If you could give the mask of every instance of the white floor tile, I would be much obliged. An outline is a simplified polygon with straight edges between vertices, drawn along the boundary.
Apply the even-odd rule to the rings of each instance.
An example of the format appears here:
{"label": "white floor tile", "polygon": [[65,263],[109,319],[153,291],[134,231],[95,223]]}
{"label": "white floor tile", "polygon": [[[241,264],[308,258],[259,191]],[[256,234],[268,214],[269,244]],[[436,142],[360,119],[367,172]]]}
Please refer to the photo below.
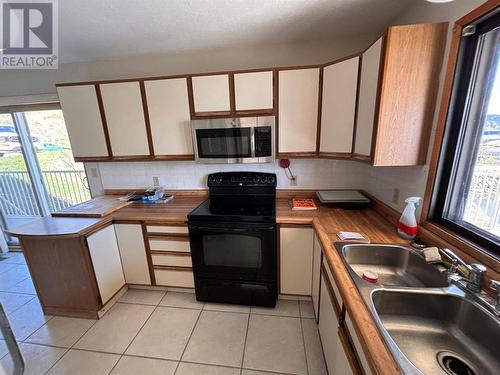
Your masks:
{"label": "white floor tile", "polygon": [[252,306],[251,313],[255,314],[266,315],[282,316],[295,317],[300,317],[299,304],[297,300],[290,300],[278,299],[275,308],[260,307],[256,307]]}
{"label": "white floor tile", "polygon": [[209,311],[203,311],[198,321],[182,358],[183,361],[232,366],[241,366],[248,320],[248,316],[245,314]]}
{"label": "white floor tile", "polygon": [[17,340],[22,341],[24,340],[48,321],[52,317],[48,315],[44,315],[37,298],[33,298],[32,300],[15,310],[8,318],[12,329]]}
{"label": "white floor tile", "polygon": [[10,292],[28,294],[32,295],[36,295],[36,290],[34,286],[33,282],[31,278],[27,278],[22,281],[11,287],[9,289]]}
{"label": "white floor tile", "polygon": [[161,300],[165,294],[165,292],[161,291],[146,290],[140,289],[129,289],[125,293],[119,300],[119,302],[132,303],[139,304],[152,305],[156,306]]}
{"label": "white floor tile", "polygon": [[174,375],[177,366],[177,362],[150,358],[127,356],[123,356],[116,365],[111,373],[113,375],[136,375],[140,374],[155,375]]}
{"label": "white floor tile", "polygon": [[15,285],[24,280],[30,277],[29,270],[28,272],[27,266],[23,265],[16,265],[16,266],[4,272],[0,273],[0,289],[3,291],[9,291],[11,287],[15,286]]}
{"label": "white floor tile", "polygon": [[11,251],[11,252],[4,254],[2,254],[2,257],[7,258],[1,262],[3,263],[22,264],[26,264],[26,262],[24,256],[22,252],[17,252]]}
{"label": "white floor tile", "polygon": [[127,354],[175,360],[180,360],[199,315],[200,311],[189,309],[184,309],[165,307],[157,307],[156,309],[127,350]]}
{"label": "white floor tile", "polygon": [[[20,349],[25,362],[25,368],[24,375],[40,375],[45,374],[47,370],[51,367],[63,356],[67,349],[65,349],[24,343],[20,345]],[[6,355],[0,362],[0,372],[3,370],[5,374],[12,374],[14,369],[14,364],[11,355]]]}
{"label": "white floor tile", "polygon": [[250,306],[238,305],[231,304],[209,303],[205,303],[203,310],[214,311],[226,312],[245,313],[249,313],[250,311]]}
{"label": "white floor tile", "polygon": [[38,330],[31,335],[26,341],[37,344],[43,344],[61,347],[69,348],[75,344],[96,321],[89,319],[82,319],[56,316],[49,321]]}
{"label": "white floor tile", "polygon": [[85,335],[75,344],[75,348],[116,353],[123,353],[139,331],[154,310],[153,306],[126,304],[121,304],[117,303],[100,320],[96,322]]}
{"label": "white floor tile", "polygon": [[199,309],[203,309],[204,303],[196,300],[196,295],[193,293],[176,292],[168,291],[161,301],[159,306],[181,307],[186,308]]}
{"label": "white floor tile", "polygon": [[314,319],[302,319],[302,325],[306,355],[307,359],[307,363],[309,374],[322,375],[328,375],[325,362],[322,348],[317,325]]}
{"label": "white floor tile", "polygon": [[312,302],[308,301],[299,301],[300,315],[303,318],[315,318],[314,311],[313,307]]}
{"label": "white floor tile", "polygon": [[36,297],[33,296],[20,294],[0,292],[0,304],[1,302],[5,312],[9,314]]}
{"label": "white floor tile", "polygon": [[17,266],[16,265],[15,263],[7,263],[7,261],[3,260],[5,261],[0,261],[0,274],[10,270],[11,269],[12,269]]}
{"label": "white floor tile", "polygon": [[0,340],[0,359],[6,355],[9,352],[5,341],[4,340]]}
{"label": "white floor tile", "polygon": [[77,350],[69,350],[56,364],[47,374],[54,375],[105,375],[109,374],[114,365],[118,362],[120,356],[115,354],[109,354]]}
{"label": "white floor tile", "polygon": [[[289,375],[287,374],[272,372],[268,372],[253,370],[243,369],[241,375]],[[315,374],[309,374],[312,375],[317,375]],[[340,374],[338,375],[342,375],[344,374]]]}
{"label": "white floor tile", "polygon": [[268,371],[281,372],[295,374],[307,374],[307,368],[303,341],[300,320],[295,318],[258,315],[251,314],[244,357],[244,368]]}
{"label": "white floor tile", "polygon": [[209,365],[181,362],[175,374],[178,375],[240,375],[240,369],[236,368],[225,367]]}

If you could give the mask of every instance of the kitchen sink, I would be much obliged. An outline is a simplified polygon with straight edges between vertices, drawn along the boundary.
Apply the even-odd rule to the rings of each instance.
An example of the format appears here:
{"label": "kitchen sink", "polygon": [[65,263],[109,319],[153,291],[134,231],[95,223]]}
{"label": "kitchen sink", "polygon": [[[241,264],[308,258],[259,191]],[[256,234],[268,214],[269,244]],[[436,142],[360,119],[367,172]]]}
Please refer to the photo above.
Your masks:
{"label": "kitchen sink", "polygon": [[399,361],[405,373],[486,375],[499,373],[500,365],[499,345],[500,341],[500,320],[476,303],[460,295],[443,292],[437,293],[426,290],[415,291],[378,289],[371,292],[372,306],[383,334],[391,346],[402,354]]}
{"label": "kitchen sink", "polygon": [[341,254],[344,260],[359,279],[364,283],[369,283],[362,279],[363,272],[368,271],[374,272],[378,274],[378,285],[389,286],[437,288],[447,287],[448,283],[446,275],[438,271],[434,266],[430,265],[420,256],[407,247],[396,245],[366,244],[350,244],[341,246]]}

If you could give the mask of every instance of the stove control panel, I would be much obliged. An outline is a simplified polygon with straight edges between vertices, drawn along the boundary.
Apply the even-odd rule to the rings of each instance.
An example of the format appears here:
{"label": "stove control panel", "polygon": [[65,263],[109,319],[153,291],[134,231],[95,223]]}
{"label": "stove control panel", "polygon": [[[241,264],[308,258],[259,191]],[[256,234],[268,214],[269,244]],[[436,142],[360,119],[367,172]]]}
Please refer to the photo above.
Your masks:
{"label": "stove control panel", "polygon": [[223,186],[229,187],[234,186],[255,186],[276,187],[277,180],[276,179],[276,174],[272,173],[254,172],[221,172],[217,173],[209,174],[208,179],[208,187]]}

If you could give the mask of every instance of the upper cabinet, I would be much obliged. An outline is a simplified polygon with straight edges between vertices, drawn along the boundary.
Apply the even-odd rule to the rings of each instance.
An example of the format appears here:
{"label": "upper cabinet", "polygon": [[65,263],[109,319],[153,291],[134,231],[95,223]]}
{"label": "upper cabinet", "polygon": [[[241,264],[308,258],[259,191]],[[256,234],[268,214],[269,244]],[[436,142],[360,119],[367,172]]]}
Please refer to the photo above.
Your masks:
{"label": "upper cabinet", "polygon": [[57,87],[57,89],[72,149],[73,154],[76,160],[84,159],[88,160],[93,159],[105,159],[109,156],[98,102],[96,89],[94,85],[88,85],[66,86]]}
{"label": "upper cabinet", "polygon": [[171,158],[178,159],[184,156],[187,158],[192,158],[193,150],[190,123],[190,110],[186,78],[178,78],[174,79],[169,79],[145,81],[145,90],[147,101],[154,153],[157,158]]}
{"label": "upper cabinet", "polygon": [[141,94],[140,82],[120,82],[116,83],[99,84],[99,87],[101,92],[105,116],[111,145],[112,153],[114,157],[139,157],[150,156],[150,151],[146,126],[146,122]]}
{"label": "upper cabinet", "polygon": [[195,115],[222,114],[230,114],[231,109],[230,98],[229,74],[222,74],[220,75],[216,75],[196,76],[192,77],[193,103],[194,111]]}
{"label": "upper cabinet", "polygon": [[279,131],[278,152],[283,156],[315,156],[316,150],[318,115],[318,105],[320,72],[320,68],[311,68],[307,69],[285,70],[279,72]]}
{"label": "upper cabinet", "polygon": [[320,145],[319,151],[321,156],[344,157],[350,157],[352,152],[353,134],[355,119],[359,61],[359,55],[324,67],[323,72],[322,101],[321,122]]}
{"label": "upper cabinet", "polygon": [[235,109],[237,112],[242,111],[267,111],[272,112],[274,107],[273,78],[273,71],[264,71],[262,72],[234,73],[234,85]]}
{"label": "upper cabinet", "polygon": [[436,99],[440,70],[446,38],[447,23],[409,25],[390,27],[384,37],[378,40],[362,54],[358,104],[358,113],[355,132],[354,158],[370,161],[374,166],[411,166],[425,163]]}

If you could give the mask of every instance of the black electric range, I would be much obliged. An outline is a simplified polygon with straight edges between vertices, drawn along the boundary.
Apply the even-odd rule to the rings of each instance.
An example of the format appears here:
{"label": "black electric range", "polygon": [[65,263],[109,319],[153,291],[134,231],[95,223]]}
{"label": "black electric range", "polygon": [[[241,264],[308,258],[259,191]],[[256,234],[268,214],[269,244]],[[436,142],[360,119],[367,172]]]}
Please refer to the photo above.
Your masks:
{"label": "black electric range", "polygon": [[267,306],[274,306],[277,298],[277,247],[275,213],[276,195],[276,175],[271,173],[251,172],[227,172],[208,175],[209,198],[188,214],[188,223],[196,293],[197,300],[205,301]]}

